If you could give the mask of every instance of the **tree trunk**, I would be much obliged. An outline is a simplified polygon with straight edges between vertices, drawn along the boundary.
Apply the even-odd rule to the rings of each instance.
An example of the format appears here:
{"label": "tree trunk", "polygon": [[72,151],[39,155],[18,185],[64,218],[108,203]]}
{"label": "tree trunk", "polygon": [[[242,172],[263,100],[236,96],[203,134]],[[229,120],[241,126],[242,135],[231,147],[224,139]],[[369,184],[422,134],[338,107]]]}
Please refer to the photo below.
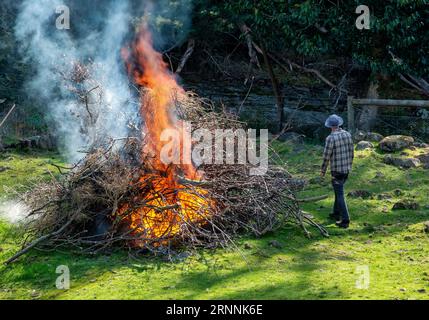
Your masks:
{"label": "tree trunk", "polygon": [[[378,106],[364,106],[360,116],[358,125],[359,129],[368,132],[372,130],[376,121],[378,113]],[[379,87],[378,83],[374,80],[371,80],[368,89],[367,94],[367,98],[372,99],[378,99],[379,97],[378,89]]]}
{"label": "tree trunk", "polygon": [[189,39],[187,49],[179,64],[175,73],[178,74],[182,71],[185,65],[192,54],[194,50],[195,46],[195,40],[193,39]]}
{"label": "tree trunk", "polygon": [[284,121],[283,103],[284,104],[283,98],[280,91],[279,84],[275,74],[274,73],[271,62],[266,51],[265,47],[261,47],[261,48],[263,54],[265,65],[267,69],[272,85],[276,101],[277,113],[278,125],[275,129],[273,133],[279,133],[283,129]]}
{"label": "tree trunk", "polygon": [[251,33],[251,30],[246,24],[242,23],[239,26],[241,32],[244,36],[248,49],[248,53],[250,60],[249,66],[246,78],[244,84],[245,82],[245,86],[250,78],[251,78],[253,70],[253,66],[256,65],[259,69],[261,68],[258,57],[254,49],[253,41]]}

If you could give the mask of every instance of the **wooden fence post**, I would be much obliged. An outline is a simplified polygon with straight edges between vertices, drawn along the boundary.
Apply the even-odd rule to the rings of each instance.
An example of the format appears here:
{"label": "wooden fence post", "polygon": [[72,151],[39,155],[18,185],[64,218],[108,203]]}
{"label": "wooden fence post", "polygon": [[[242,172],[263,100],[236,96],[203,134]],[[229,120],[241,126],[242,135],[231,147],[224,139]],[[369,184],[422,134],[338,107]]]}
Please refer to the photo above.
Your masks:
{"label": "wooden fence post", "polygon": [[354,135],[355,131],[355,110],[353,104],[353,98],[352,96],[348,96],[347,99],[347,105],[348,123],[348,129],[351,134]]}

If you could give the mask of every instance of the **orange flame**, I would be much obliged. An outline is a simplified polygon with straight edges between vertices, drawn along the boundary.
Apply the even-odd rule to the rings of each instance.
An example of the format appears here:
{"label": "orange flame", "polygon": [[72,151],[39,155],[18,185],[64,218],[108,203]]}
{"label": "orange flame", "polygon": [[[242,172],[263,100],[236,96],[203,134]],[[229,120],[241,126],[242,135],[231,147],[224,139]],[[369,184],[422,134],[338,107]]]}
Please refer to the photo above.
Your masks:
{"label": "orange flame", "polygon": [[[188,224],[203,224],[212,202],[205,198],[207,191],[197,187],[192,190],[177,181],[180,174],[185,178],[191,180],[200,180],[201,178],[192,164],[167,165],[161,161],[160,154],[164,144],[160,139],[162,132],[167,129],[174,129],[181,133],[183,130],[174,114],[175,97],[186,94],[184,90],[177,82],[174,76],[168,69],[168,65],[163,61],[162,54],[154,49],[150,32],[146,28],[142,27],[132,47],[122,50],[122,56],[126,62],[128,73],[133,77],[136,84],[146,89],[142,95],[140,111],[145,127],[145,144],[143,148],[143,154],[149,163],[145,163],[145,167],[151,171],[140,177],[142,192],[136,201],[145,204],[142,208],[131,210],[132,204],[124,204],[119,211],[119,215],[125,215],[133,234],[142,237],[136,244],[143,245],[152,239],[169,238],[178,234]],[[180,155],[183,160],[183,154],[190,154],[190,143],[184,144],[182,133],[180,136],[180,143],[177,150],[184,150]]]}

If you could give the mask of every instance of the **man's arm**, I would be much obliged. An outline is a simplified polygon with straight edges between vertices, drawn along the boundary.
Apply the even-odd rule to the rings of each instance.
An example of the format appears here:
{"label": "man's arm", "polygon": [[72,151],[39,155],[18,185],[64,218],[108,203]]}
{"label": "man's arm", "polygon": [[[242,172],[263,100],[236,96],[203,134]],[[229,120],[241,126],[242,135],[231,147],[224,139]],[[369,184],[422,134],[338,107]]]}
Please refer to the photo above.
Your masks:
{"label": "man's arm", "polygon": [[323,155],[323,161],[321,169],[321,174],[324,176],[326,173],[328,165],[332,156],[333,150],[333,141],[329,136],[326,140],[325,147]]}

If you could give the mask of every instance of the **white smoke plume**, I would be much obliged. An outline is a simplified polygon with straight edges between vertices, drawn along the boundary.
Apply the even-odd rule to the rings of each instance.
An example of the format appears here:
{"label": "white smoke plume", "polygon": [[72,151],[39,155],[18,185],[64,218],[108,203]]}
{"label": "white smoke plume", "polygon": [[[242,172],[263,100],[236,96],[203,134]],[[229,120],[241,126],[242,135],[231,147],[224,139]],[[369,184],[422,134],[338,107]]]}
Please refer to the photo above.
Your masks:
{"label": "white smoke plume", "polygon": [[[93,143],[95,139],[124,137],[128,135],[130,120],[138,120],[138,102],[125,70],[120,54],[121,49],[132,36],[134,30],[131,24],[144,14],[152,27],[156,46],[160,49],[180,44],[186,37],[190,21],[191,0],[178,1],[166,0],[155,1],[111,0],[36,0],[23,0],[15,26],[15,34],[21,46],[22,52],[34,69],[34,75],[28,82],[28,93],[39,103],[43,105],[43,112],[53,125],[52,129],[57,136],[61,146],[69,161],[76,161],[84,155],[80,152]],[[91,79],[78,84],[80,92],[88,92],[88,104],[79,102],[64,83],[64,75],[72,75],[76,62],[91,66]],[[70,8],[70,30],[60,30],[56,28],[56,20],[59,15],[55,9],[65,5]],[[91,121],[87,122],[89,114]]]}
{"label": "white smoke plume", "polygon": [[30,211],[28,207],[26,207],[23,203],[12,201],[5,201],[7,202],[0,203],[0,219],[3,219],[11,223],[17,224],[21,222],[24,222],[27,216]]}

